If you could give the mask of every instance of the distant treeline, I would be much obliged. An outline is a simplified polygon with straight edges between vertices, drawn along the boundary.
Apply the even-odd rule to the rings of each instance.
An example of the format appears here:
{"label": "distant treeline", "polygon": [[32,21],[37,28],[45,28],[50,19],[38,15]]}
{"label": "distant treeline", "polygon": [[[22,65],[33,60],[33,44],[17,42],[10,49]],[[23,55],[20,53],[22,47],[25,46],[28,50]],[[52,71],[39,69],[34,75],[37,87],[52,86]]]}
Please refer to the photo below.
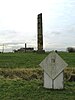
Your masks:
{"label": "distant treeline", "polygon": [[68,47],[67,50],[69,52],[75,52],[75,48],[71,47]]}

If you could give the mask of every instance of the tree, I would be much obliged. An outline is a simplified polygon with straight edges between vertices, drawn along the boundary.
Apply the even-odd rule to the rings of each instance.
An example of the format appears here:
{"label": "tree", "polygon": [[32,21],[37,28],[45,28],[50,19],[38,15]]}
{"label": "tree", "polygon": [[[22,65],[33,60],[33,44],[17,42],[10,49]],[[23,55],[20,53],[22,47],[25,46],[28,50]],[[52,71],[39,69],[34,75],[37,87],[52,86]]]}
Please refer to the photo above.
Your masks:
{"label": "tree", "polygon": [[71,47],[68,47],[67,50],[69,52],[75,52],[75,48]]}

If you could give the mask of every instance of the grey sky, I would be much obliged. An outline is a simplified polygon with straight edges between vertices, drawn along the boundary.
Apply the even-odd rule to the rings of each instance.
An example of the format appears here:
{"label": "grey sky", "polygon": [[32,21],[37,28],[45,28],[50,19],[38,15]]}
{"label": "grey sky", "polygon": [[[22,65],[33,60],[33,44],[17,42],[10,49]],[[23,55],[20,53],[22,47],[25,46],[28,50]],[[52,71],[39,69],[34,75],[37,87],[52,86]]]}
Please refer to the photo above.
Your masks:
{"label": "grey sky", "polygon": [[[72,46],[74,47],[75,45],[75,11],[75,0],[0,0],[0,45],[2,45],[4,43],[24,43],[26,42],[29,46],[33,46],[36,50],[37,48],[37,14],[42,13],[43,15],[43,25],[44,43],[44,49],[49,49],[47,50],[56,49],[64,49],[64,51],[67,47]],[[14,45],[14,46],[10,45],[4,48],[8,49],[11,49],[11,50],[17,47],[24,46],[24,44]],[[2,46],[0,46],[0,49],[2,49]],[[12,46],[12,48],[10,47]]]}

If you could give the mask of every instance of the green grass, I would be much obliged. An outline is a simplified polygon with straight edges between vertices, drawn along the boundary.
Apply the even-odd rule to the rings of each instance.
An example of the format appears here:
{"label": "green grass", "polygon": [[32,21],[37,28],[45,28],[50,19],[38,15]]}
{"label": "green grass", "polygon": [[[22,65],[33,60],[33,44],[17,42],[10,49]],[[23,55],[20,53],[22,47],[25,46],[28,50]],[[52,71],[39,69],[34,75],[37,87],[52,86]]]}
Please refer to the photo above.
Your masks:
{"label": "green grass", "polygon": [[[0,54],[0,68],[38,68],[39,67],[39,63],[50,53],[39,54],[35,53],[2,53],[4,54]],[[68,63],[68,67],[75,67],[75,53],[60,52],[58,54]]]}
{"label": "green grass", "polygon": [[[75,82],[65,82],[64,85],[64,89],[62,90],[52,90],[43,88],[42,74],[42,70],[40,69],[39,64],[49,53],[40,54],[34,53],[2,53],[4,54],[0,54],[0,100],[75,100]],[[58,54],[68,63],[68,67],[75,67],[75,53],[59,52]],[[14,68],[12,69],[9,68]],[[27,78],[28,76],[28,80]],[[27,68],[29,69],[26,69]],[[39,69],[36,69],[37,68]]]}
{"label": "green grass", "polygon": [[68,62],[68,67],[75,67],[75,53],[62,52],[59,52],[61,53],[57,53],[66,61],[67,64]]}
{"label": "green grass", "polygon": [[45,89],[43,86],[43,82],[40,80],[33,80],[29,81],[21,80],[9,80],[3,79],[1,80],[0,78],[0,100],[75,100],[75,82],[66,82],[65,85],[64,90],[55,90]]}
{"label": "green grass", "polygon": [[30,53],[3,53],[5,54],[0,54],[0,68],[28,68],[32,67],[33,68],[37,68],[38,67],[40,62],[46,57],[48,53],[44,54]]}

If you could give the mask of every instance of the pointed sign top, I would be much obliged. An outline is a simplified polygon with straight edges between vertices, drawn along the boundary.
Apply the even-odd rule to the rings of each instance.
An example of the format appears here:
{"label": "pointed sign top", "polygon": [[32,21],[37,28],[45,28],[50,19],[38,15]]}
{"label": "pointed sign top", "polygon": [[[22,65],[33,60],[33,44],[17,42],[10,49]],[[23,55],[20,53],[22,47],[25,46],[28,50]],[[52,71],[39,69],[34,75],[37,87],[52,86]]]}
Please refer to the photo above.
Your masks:
{"label": "pointed sign top", "polygon": [[57,77],[64,69],[67,65],[68,67],[68,65],[58,54],[53,51],[53,52],[50,53],[40,64],[40,65],[48,75],[49,77],[53,79]]}

